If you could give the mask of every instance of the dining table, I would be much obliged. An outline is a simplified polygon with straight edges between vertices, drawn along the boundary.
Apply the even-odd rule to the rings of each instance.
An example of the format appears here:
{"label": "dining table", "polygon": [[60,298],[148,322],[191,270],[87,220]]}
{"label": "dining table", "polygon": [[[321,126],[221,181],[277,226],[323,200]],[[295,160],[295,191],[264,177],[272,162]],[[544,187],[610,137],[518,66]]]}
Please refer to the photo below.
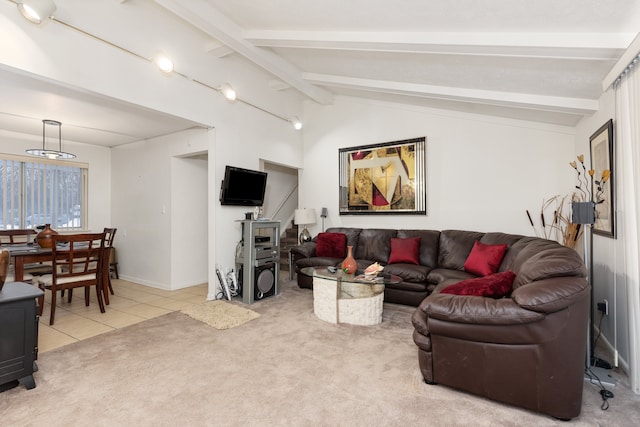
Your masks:
{"label": "dining table", "polygon": [[[52,248],[41,247],[36,243],[27,243],[23,244],[17,244],[2,246],[10,251],[10,255],[13,259],[15,282],[21,282],[24,280],[24,272],[26,264],[52,262]],[[105,304],[109,306],[109,297],[108,286],[104,286],[109,279],[108,255],[103,256],[102,278],[99,282],[104,299]],[[59,249],[66,249],[67,245],[60,245]]]}

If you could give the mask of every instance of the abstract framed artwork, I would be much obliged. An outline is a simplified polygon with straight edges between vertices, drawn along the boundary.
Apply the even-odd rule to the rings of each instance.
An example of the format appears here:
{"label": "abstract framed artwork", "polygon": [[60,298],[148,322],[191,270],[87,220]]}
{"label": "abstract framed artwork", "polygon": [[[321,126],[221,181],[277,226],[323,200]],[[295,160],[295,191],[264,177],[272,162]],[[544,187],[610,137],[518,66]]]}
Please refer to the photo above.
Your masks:
{"label": "abstract framed artwork", "polygon": [[339,215],[355,215],[370,214],[374,215],[397,214],[426,215],[426,137],[339,149]]}
{"label": "abstract framed artwork", "polygon": [[[615,238],[615,201],[614,172],[614,146],[613,123],[611,118],[590,137],[591,168],[595,171],[592,183],[592,192],[596,205],[596,218],[593,228],[593,233],[611,238]],[[603,181],[603,171],[610,171],[608,179]]]}

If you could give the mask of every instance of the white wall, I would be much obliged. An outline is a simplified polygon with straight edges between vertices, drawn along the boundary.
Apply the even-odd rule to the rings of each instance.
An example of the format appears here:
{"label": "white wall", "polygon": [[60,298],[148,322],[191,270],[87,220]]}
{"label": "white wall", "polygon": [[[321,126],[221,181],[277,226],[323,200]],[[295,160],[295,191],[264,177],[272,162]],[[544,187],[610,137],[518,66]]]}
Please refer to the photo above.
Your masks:
{"label": "white wall", "polygon": [[[192,239],[192,233],[200,232],[207,237],[207,222],[201,213],[190,211],[190,207],[206,212],[207,190],[207,166],[201,161],[188,162],[180,157],[205,152],[213,145],[213,132],[201,129],[195,129],[136,143],[119,146],[112,149],[112,189],[112,221],[119,231],[118,251],[119,273],[123,278],[163,289],[175,289],[207,281],[206,255],[207,251],[206,239]],[[186,185],[192,180],[194,185]]]}
{"label": "white wall", "polygon": [[172,267],[171,280],[172,289],[180,288],[208,282],[208,160],[206,155],[198,158],[181,158],[175,157],[171,159],[171,216],[172,220],[171,233],[171,263]]}
{"label": "white wall", "polygon": [[[109,148],[68,141],[63,139],[63,149],[78,156],[70,162],[86,163],[89,167],[88,180],[88,194],[89,204],[87,229],[101,233],[104,227],[111,227],[111,204],[110,159],[111,153]],[[41,147],[42,143],[41,137],[0,130],[0,152],[10,154],[30,157],[25,153],[25,149]]]}
{"label": "white wall", "polygon": [[[544,199],[570,191],[572,170],[567,163],[574,157],[574,128],[566,127],[373,101],[338,96],[333,106],[306,105],[305,114],[304,145],[304,166],[300,173],[300,206],[319,208],[325,206],[330,210],[325,227],[346,226],[391,228],[462,229],[482,231],[496,231],[534,235],[524,211],[539,212]],[[339,216],[338,211],[338,149],[348,147],[413,138],[426,136],[427,154],[427,215]],[[309,228],[313,235],[320,230],[321,225],[317,224]]]}

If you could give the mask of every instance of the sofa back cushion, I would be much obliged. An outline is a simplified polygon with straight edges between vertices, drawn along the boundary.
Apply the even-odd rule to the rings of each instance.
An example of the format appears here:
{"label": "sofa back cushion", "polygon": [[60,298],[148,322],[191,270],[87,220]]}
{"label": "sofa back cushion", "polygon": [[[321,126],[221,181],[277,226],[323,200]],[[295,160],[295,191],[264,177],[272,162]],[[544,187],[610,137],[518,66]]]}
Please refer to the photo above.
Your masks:
{"label": "sofa back cushion", "polygon": [[391,246],[391,238],[395,238],[397,234],[397,230],[387,229],[363,229],[360,233],[357,247],[355,247],[354,256],[356,260],[365,260],[387,264],[389,258]]}
{"label": "sofa back cushion", "polygon": [[419,261],[421,265],[431,268],[436,268],[438,265],[438,256],[440,231],[428,230],[404,230],[402,229],[397,232],[397,238],[405,238],[420,237]]}
{"label": "sofa back cushion", "polygon": [[463,266],[469,255],[476,241],[481,239],[485,233],[478,232],[454,230],[445,230],[440,233],[440,239],[438,261],[438,267],[456,270],[463,270]]}
{"label": "sofa back cushion", "polygon": [[488,244],[506,244],[508,248],[503,258],[498,271],[504,271],[509,270],[514,259],[518,251],[514,249],[515,245],[523,239],[531,239],[521,235],[517,235],[494,232],[490,232],[485,234],[480,240],[481,243]]}
{"label": "sofa back cushion", "polygon": [[346,246],[353,246],[354,249],[358,246],[359,236],[362,229],[358,228],[338,227],[327,228],[326,232],[337,233],[342,233],[346,235]]}

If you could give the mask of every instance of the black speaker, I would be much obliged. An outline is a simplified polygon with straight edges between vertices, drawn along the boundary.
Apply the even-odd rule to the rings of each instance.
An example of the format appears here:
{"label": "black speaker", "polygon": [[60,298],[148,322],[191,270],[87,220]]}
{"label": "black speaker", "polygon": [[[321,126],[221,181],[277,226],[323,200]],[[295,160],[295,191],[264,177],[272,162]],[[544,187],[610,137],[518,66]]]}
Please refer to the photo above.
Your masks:
{"label": "black speaker", "polygon": [[259,300],[275,295],[276,286],[275,279],[275,263],[270,263],[259,267],[255,267],[254,275],[255,279],[254,288],[254,300]]}
{"label": "black speaker", "polygon": [[276,263],[269,263],[255,268],[254,269],[254,282],[253,286],[244,286],[243,281],[243,266],[239,266],[238,281],[238,295],[244,298],[244,292],[253,292],[254,301],[258,301],[267,297],[275,295],[276,288],[275,277],[275,273]]}

